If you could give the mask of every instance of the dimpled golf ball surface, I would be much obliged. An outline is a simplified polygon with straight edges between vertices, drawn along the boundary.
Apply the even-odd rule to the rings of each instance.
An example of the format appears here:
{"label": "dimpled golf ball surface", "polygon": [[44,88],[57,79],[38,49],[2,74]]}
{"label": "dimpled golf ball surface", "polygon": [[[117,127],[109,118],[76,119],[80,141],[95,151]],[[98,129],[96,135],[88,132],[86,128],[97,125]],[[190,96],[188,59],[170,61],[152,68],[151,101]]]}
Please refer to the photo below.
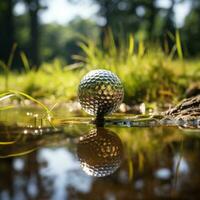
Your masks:
{"label": "dimpled golf ball surface", "polygon": [[100,70],[93,70],[84,76],[79,85],[78,92],[79,101],[83,109],[88,113],[92,115],[101,116],[112,113],[113,112],[117,109],[123,100],[124,94],[124,92],[123,87],[119,78],[113,73],[111,71],[99,69]]}

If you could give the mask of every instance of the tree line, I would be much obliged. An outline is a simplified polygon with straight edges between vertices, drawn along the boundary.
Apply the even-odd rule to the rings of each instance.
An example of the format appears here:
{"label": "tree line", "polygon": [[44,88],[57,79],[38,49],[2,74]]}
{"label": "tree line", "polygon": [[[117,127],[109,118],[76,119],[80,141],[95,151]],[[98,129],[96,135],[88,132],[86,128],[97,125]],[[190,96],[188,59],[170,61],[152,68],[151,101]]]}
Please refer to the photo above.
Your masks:
{"label": "tree line", "polygon": [[[104,24],[98,25],[94,22],[90,20],[84,20],[77,18],[67,25],[63,26],[56,24],[41,24],[40,19],[39,12],[44,12],[49,8],[44,5],[42,0],[0,0],[0,60],[7,62],[14,43],[18,43],[17,55],[20,51],[24,51],[31,62],[32,66],[38,66],[45,61],[51,61],[52,59],[59,58],[68,63],[72,63],[73,61],[71,57],[74,53],[79,53],[80,49],[77,45],[77,38],[82,34],[86,36],[94,37],[94,39],[100,38],[102,40],[107,29],[111,29],[116,41],[121,37],[125,37],[131,33],[135,34],[136,38],[142,37],[143,40],[150,41],[162,41],[167,40],[170,46],[169,32],[170,33],[174,34],[176,28],[175,19],[175,6],[183,3],[189,0],[169,0],[169,7],[160,7],[157,0],[90,0],[100,6],[98,15],[104,19]],[[183,27],[181,27],[181,35],[185,48],[185,52],[187,52],[187,56],[195,56],[199,54],[200,48],[200,43],[197,42],[200,35],[200,0],[190,0],[190,6],[191,8],[189,13],[186,17]],[[23,3],[26,7],[26,12],[19,16],[15,16],[14,9],[17,3]],[[19,60],[17,62],[19,66]]]}

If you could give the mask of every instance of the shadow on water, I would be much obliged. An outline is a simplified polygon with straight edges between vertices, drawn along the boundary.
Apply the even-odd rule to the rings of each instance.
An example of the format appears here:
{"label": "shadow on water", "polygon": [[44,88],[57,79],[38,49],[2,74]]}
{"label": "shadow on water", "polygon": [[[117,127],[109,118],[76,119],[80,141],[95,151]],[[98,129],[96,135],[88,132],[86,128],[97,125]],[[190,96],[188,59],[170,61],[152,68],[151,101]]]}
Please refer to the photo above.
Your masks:
{"label": "shadow on water", "polygon": [[97,127],[90,123],[91,119],[85,118],[62,120],[54,119],[54,127],[46,123],[40,123],[40,120],[26,120],[26,126],[13,125],[1,123],[0,130],[0,199],[4,200],[49,199],[55,200],[76,199],[91,199],[100,200],[104,199],[108,200],[117,199],[155,199],[159,198],[176,199],[200,199],[200,171],[199,173],[200,142],[199,137],[200,133],[200,129],[189,129],[177,128],[169,123],[165,127],[161,124],[157,124],[157,119],[144,120],[128,116],[121,116],[120,119],[107,119],[105,128]]}

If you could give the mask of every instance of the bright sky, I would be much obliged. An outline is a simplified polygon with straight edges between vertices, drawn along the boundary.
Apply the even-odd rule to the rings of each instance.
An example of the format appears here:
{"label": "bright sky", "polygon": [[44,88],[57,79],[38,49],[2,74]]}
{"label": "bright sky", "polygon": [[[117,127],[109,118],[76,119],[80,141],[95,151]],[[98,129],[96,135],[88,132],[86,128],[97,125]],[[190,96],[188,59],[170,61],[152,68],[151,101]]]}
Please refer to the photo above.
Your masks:
{"label": "bright sky", "polygon": [[[92,4],[90,0],[84,0],[76,1],[79,3],[71,3],[67,0],[44,0],[44,1],[48,8],[46,11],[41,12],[41,19],[43,23],[56,22],[60,24],[65,24],[67,23],[74,18],[74,17],[79,16],[83,18],[91,18],[97,21],[101,19],[95,16],[99,9],[98,5],[97,5],[93,3]],[[178,27],[180,27],[183,23],[185,17],[189,12],[190,8],[190,4],[189,0],[176,6],[174,11],[175,13],[175,18],[177,26]],[[157,0],[157,4],[162,7],[169,7],[170,5],[170,0]],[[15,13],[19,14],[24,13],[25,9],[24,5],[20,4],[18,4],[15,9]]]}
{"label": "bright sky", "polygon": [[[183,24],[185,18],[189,13],[191,4],[190,0],[188,0],[176,5],[174,9],[175,17],[176,26],[179,27],[181,27]],[[167,8],[170,7],[171,3],[171,1],[169,0],[157,0],[157,5],[161,7]]]}
{"label": "bright sky", "polygon": [[60,24],[64,24],[68,22],[74,18],[74,17],[79,16],[83,18],[87,18],[94,17],[97,12],[98,12],[99,7],[93,3],[89,2],[91,1],[86,0],[76,1],[79,3],[70,3],[69,1],[65,0],[54,0],[48,1],[46,0],[48,8],[48,10],[42,13],[41,16],[43,22],[46,23],[52,22],[56,22]]}

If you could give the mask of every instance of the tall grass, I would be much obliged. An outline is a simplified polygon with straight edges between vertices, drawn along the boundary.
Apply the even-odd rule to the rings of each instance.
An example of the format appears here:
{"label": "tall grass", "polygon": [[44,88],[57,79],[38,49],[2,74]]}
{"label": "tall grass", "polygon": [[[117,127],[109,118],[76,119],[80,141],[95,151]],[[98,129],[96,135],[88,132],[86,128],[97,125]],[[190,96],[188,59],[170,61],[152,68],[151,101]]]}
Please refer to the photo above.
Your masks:
{"label": "tall grass", "polygon": [[178,31],[177,31],[175,36],[172,35],[174,42],[174,46],[167,55],[158,44],[150,45],[142,40],[136,41],[133,35],[131,35],[126,39],[121,39],[117,42],[115,41],[111,31],[109,31],[102,46],[92,40],[88,39],[79,44],[85,54],[82,56],[74,56],[74,58],[85,63],[86,69],[89,70],[97,68],[102,68],[110,70],[116,73],[121,79],[125,88],[125,96],[127,102],[155,101],[159,100],[164,101],[172,101],[175,97],[180,97],[184,90],[187,86],[179,82],[179,78],[186,73],[185,67],[183,71],[183,54],[181,44],[180,35]]}
{"label": "tall grass", "polygon": [[[37,71],[29,68],[28,64],[28,60],[23,55],[24,62],[27,66],[24,73],[20,73],[16,72],[14,73],[10,73],[9,78],[9,86],[7,90],[5,90],[4,84],[0,84],[0,91],[5,92],[3,91],[13,90],[22,91],[27,94],[37,99],[46,99],[47,101],[51,101],[58,100],[62,101],[72,100],[76,98],[77,88],[79,81],[84,74],[84,70],[80,70],[76,68],[70,67],[64,67],[62,63],[58,59],[51,63],[43,63]],[[0,83],[4,81],[5,76],[0,76]]]}
{"label": "tall grass", "polygon": [[[40,106],[46,113],[47,115],[51,115],[51,110],[44,104],[38,100],[23,92],[14,90],[10,90],[10,91],[0,94],[0,102],[5,101],[3,100],[9,99],[13,97],[24,98],[28,99],[33,102]],[[7,109],[12,108],[15,106],[13,105],[9,105],[11,106],[7,106],[1,107],[0,105],[0,111],[3,110]]]}
{"label": "tall grass", "polygon": [[123,83],[125,90],[125,101],[130,104],[140,102],[159,102],[163,103],[175,101],[184,97],[184,93],[190,84],[200,81],[200,60],[196,60],[188,61],[183,58],[183,52],[181,44],[181,38],[178,30],[174,36],[169,32],[170,37],[174,42],[174,46],[171,50],[165,41],[165,52],[157,43],[151,44],[141,40],[136,40],[133,34],[126,38],[119,38],[118,41],[115,40],[111,30],[109,30],[102,44],[89,38],[83,38],[79,44],[83,53],[79,55],[74,55],[74,59],[78,62],[72,66],[65,66],[61,61],[57,59],[50,63],[43,63],[37,71],[31,69],[25,53],[21,53],[21,57],[24,68],[24,73],[16,73],[10,71],[10,67],[12,63],[14,53],[16,46],[13,49],[8,63],[0,62],[0,66],[4,69],[4,75],[0,75],[0,91],[17,90],[29,95],[37,99],[45,99],[46,102],[76,100],[77,96],[77,87],[82,76],[90,70],[100,68],[111,70],[119,76]]}
{"label": "tall grass", "polygon": [[6,63],[0,60],[0,66],[4,71],[5,76],[3,77],[5,77],[4,80],[5,81],[4,84],[4,89],[7,90],[8,90],[9,86],[8,83],[9,85],[9,76],[11,72],[10,70],[12,65],[15,53],[17,48],[17,44],[15,42],[12,47],[10,55],[8,59],[8,62]]}

